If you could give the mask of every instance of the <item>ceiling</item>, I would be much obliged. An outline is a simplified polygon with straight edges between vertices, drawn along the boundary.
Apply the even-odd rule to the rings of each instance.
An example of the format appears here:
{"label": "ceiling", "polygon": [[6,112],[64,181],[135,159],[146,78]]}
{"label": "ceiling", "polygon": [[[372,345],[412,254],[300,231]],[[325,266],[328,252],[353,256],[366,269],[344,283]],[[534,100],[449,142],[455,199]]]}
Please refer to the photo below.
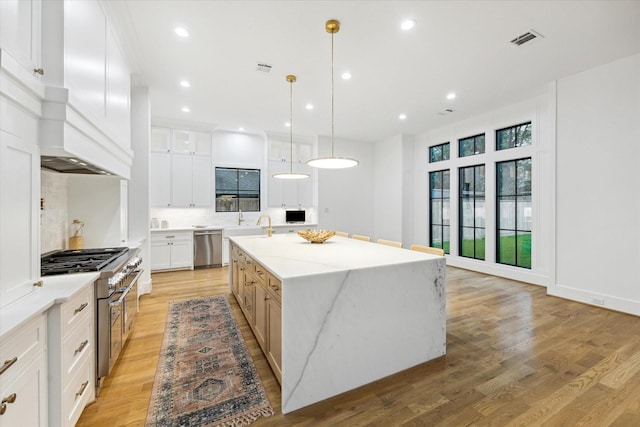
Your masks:
{"label": "ceiling", "polygon": [[[289,119],[289,85],[284,76],[295,73],[297,80],[293,85],[293,133],[301,135],[331,135],[331,35],[324,30],[327,19],[339,19],[342,28],[334,37],[335,83],[335,137],[359,141],[377,141],[399,133],[418,134],[539,93],[551,81],[639,52],[640,46],[640,1],[231,1],[163,1],[129,0],[102,2],[119,34],[134,71],[134,84],[150,87],[152,117],[203,124],[212,128],[259,133],[266,131],[289,133],[284,125]],[[543,36],[518,48],[509,41],[531,29]],[[417,22],[413,30],[401,31],[400,22],[409,17]],[[190,37],[181,39],[173,32],[176,25],[189,29]],[[269,73],[257,71],[257,62],[273,65]],[[347,69],[353,75],[349,81],[339,77]],[[178,85],[183,78],[192,83],[189,89]],[[453,91],[457,96],[451,101],[446,96]],[[191,108],[189,114],[181,111],[183,105]],[[304,108],[310,102],[314,110]]]}

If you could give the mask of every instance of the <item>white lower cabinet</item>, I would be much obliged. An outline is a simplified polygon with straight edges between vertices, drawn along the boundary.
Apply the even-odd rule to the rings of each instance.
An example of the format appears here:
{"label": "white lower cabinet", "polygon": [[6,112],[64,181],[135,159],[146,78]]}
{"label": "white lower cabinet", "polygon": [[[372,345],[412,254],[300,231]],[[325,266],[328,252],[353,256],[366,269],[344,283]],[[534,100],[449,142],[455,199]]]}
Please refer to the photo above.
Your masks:
{"label": "white lower cabinet", "polygon": [[86,286],[67,301],[61,304],[54,305],[48,312],[49,388],[49,427],[60,427],[74,426],[79,418],[85,406],[95,399],[95,306],[93,283]]}
{"label": "white lower cabinet", "polygon": [[193,232],[190,231],[186,232],[151,232],[150,259],[151,271],[175,269],[180,269],[193,268]]}
{"label": "white lower cabinet", "polygon": [[47,375],[47,365],[46,342],[47,336],[46,317],[43,313],[15,331],[0,342],[0,398],[3,402],[0,406],[0,427],[24,426],[43,427],[48,426]]}

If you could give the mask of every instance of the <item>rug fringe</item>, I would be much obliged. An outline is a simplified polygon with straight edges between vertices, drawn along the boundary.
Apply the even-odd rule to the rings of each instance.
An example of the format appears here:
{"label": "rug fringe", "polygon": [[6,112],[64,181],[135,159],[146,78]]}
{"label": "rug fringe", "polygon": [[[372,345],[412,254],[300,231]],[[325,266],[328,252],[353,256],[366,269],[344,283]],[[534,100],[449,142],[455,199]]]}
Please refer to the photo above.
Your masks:
{"label": "rug fringe", "polygon": [[272,407],[268,406],[269,407],[262,408],[250,413],[244,414],[235,418],[224,421],[217,425],[228,427],[245,427],[256,421],[259,417],[269,417],[274,415],[274,411]]}

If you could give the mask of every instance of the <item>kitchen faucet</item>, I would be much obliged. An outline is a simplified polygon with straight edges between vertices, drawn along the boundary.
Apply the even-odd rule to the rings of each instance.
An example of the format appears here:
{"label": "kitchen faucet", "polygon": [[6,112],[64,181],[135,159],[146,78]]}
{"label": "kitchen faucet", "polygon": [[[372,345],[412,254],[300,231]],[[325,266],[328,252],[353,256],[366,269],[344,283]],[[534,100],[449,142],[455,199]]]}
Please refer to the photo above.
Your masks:
{"label": "kitchen faucet", "polygon": [[238,223],[239,227],[240,226],[242,221],[243,221],[243,217],[242,212],[239,208]]}
{"label": "kitchen faucet", "polygon": [[271,218],[269,215],[265,214],[261,214],[259,217],[256,225],[260,225],[261,221],[262,218],[265,217],[268,219],[268,226],[267,231],[268,237],[271,237],[272,235],[272,231]]}

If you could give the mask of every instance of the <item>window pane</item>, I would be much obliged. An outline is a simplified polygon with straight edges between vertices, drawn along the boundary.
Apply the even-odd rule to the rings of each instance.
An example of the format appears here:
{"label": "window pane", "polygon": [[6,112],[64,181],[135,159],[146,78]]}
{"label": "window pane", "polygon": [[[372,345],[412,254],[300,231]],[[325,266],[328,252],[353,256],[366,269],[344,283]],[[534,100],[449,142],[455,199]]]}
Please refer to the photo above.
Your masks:
{"label": "window pane", "polygon": [[461,207],[461,222],[462,226],[469,227],[474,227],[474,203],[473,199],[460,199]]}
{"label": "window pane", "polygon": [[473,228],[463,227],[461,229],[461,245],[460,252],[462,256],[469,257],[474,257],[474,240],[475,234]]}
{"label": "window pane", "polygon": [[[532,205],[531,196],[519,196],[517,199],[517,229],[521,231],[532,231]],[[506,228],[501,223],[500,228]]]}
{"label": "window pane", "polygon": [[442,220],[442,200],[440,199],[433,199],[431,203],[431,223],[433,224],[437,224],[439,225],[443,223]]}
{"label": "window pane", "polygon": [[475,189],[475,193],[476,197],[479,196],[484,196],[485,192],[485,169],[484,165],[474,167],[474,174],[475,184],[474,182]]}
{"label": "window pane", "polygon": [[516,202],[514,196],[507,196],[505,197],[500,197],[498,201],[498,223],[497,228],[500,229],[516,230]]}
{"label": "window pane", "polygon": [[238,187],[238,177],[237,170],[235,169],[216,168],[215,174],[216,182],[216,193],[219,190],[228,190],[235,191]]}
{"label": "window pane", "polygon": [[450,182],[450,174],[449,170],[445,170],[447,171],[442,171],[442,179],[443,197],[451,197],[449,196]]}
{"label": "window pane", "polygon": [[496,131],[496,149],[501,150],[529,145],[531,145],[531,123],[528,123],[502,129]]}
{"label": "window pane", "polygon": [[433,146],[435,147],[430,147],[430,162],[437,162],[442,160],[442,147],[440,146]]}
{"label": "window pane", "polygon": [[450,158],[450,144],[448,143],[442,145],[442,160],[449,160]]}
{"label": "window pane", "polygon": [[449,254],[450,252],[450,227],[448,226],[443,226],[443,244],[442,248],[444,249],[445,253]]}
{"label": "window pane", "polygon": [[475,230],[475,259],[485,260],[485,230],[477,228]]}
{"label": "window pane", "polygon": [[459,140],[459,156],[462,157],[473,155],[475,151],[474,148],[474,138],[465,138],[467,139],[463,139]]}
{"label": "window pane", "polygon": [[450,198],[446,198],[442,200],[442,224],[447,225],[451,224],[450,223]]}
{"label": "window pane", "polygon": [[475,154],[480,154],[485,153],[485,138],[484,134],[476,137],[475,138]]}
{"label": "window pane", "polygon": [[516,265],[516,235],[515,231],[499,231],[498,252],[498,262],[503,264]]}
{"label": "window pane", "polygon": [[441,192],[442,186],[442,172],[430,172],[430,178],[431,198],[442,198]]}
{"label": "window pane", "polygon": [[462,197],[469,197],[473,196],[474,192],[474,167],[468,167],[460,169],[460,188]]}
{"label": "window pane", "polygon": [[258,170],[244,170],[240,169],[239,172],[239,190],[252,190],[258,192],[260,188],[260,174]]}
{"label": "window pane", "polygon": [[531,123],[526,124],[518,126],[516,136],[516,146],[520,147],[521,146],[531,145]]}
{"label": "window pane", "polygon": [[475,198],[475,227],[485,227],[485,219],[486,215],[485,208],[485,202],[484,198]]}
{"label": "window pane", "polygon": [[531,233],[522,232],[518,232],[517,237],[517,265],[520,267],[531,268]]}
{"label": "window pane", "polygon": [[431,239],[430,246],[435,247],[441,248],[442,246],[442,228],[439,226],[432,226],[431,229]]}
{"label": "window pane", "polygon": [[216,212],[233,212],[238,210],[237,200],[234,195],[230,195],[224,194],[218,195],[217,193],[216,198]]}
{"label": "window pane", "polygon": [[516,173],[516,162],[503,162],[497,164],[497,180],[498,196],[503,195],[514,195],[516,190],[515,187],[516,179],[515,181]]}
{"label": "window pane", "polygon": [[517,177],[518,195],[531,194],[531,171],[532,165],[531,158],[516,161],[517,163]]}

